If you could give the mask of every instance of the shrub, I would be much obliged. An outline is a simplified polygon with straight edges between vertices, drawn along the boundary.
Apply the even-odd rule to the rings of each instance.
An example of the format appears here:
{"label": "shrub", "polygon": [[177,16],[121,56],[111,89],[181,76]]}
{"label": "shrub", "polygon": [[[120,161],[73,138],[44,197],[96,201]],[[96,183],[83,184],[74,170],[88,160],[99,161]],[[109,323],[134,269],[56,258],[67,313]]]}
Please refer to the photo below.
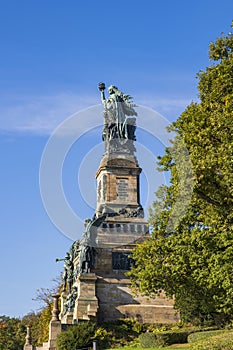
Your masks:
{"label": "shrub", "polygon": [[91,345],[93,335],[94,335],[95,328],[95,324],[93,322],[85,321],[84,322],[80,322],[76,325],[73,325],[68,328],[67,331],[59,333],[57,336],[56,342],[57,350],[72,350],[84,347]]}
{"label": "shrub", "polygon": [[115,328],[122,329],[122,331],[130,332],[132,333],[139,334],[146,330],[147,326],[147,325],[141,323],[136,319],[126,318],[124,319],[119,319],[116,321],[114,323]]}
{"label": "shrub", "polygon": [[145,348],[149,348],[156,347],[158,346],[156,334],[148,332],[149,333],[143,333],[139,335],[139,340],[141,347]]}
{"label": "shrub", "polygon": [[116,341],[116,339],[113,335],[112,331],[108,331],[104,328],[102,327],[98,327],[95,332],[94,337],[96,339],[98,346],[98,348],[106,348],[111,347],[112,343]]}
{"label": "shrub", "polygon": [[209,331],[201,331],[193,333],[188,336],[188,343],[192,343],[196,342],[200,340],[206,340],[204,339],[209,338],[219,334],[226,333],[226,331],[224,330],[211,330]]}
{"label": "shrub", "polygon": [[229,332],[229,333],[220,334],[212,337],[207,340],[201,342],[196,344],[193,344],[190,348],[190,350],[232,350],[233,348],[233,332]]}
{"label": "shrub", "polygon": [[119,319],[115,321],[103,323],[102,322],[101,327],[98,327],[95,333],[95,337],[97,341],[98,347],[102,349],[107,348],[125,346],[131,344],[137,339],[138,335],[147,329],[147,325],[141,324],[135,319],[131,319],[125,318],[127,319]]}
{"label": "shrub", "polygon": [[158,333],[156,334],[157,340],[158,345],[161,346],[176,344],[180,344],[187,343],[187,339],[190,332],[186,331],[166,331],[168,332],[164,332]]}
{"label": "shrub", "polygon": [[139,339],[140,343],[143,348],[153,347],[164,346],[175,344],[187,343],[187,339],[190,332],[186,331],[165,331],[167,332],[149,333],[151,332],[146,333],[142,333],[139,337]]}

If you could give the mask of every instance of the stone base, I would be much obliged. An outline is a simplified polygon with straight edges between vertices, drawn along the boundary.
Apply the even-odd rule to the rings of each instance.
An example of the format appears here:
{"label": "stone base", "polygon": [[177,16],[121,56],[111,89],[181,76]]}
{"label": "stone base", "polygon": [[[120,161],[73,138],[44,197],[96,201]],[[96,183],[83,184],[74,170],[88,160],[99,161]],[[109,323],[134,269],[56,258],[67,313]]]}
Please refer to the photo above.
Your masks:
{"label": "stone base", "polygon": [[48,342],[44,342],[43,345],[43,346],[39,347],[41,346],[34,348],[37,350],[49,350],[48,346]]}
{"label": "stone base", "polygon": [[57,335],[61,332],[61,322],[58,320],[53,320],[50,322],[49,329],[49,337],[48,346],[48,350],[56,350],[56,339]]}
{"label": "stone base", "polygon": [[[122,271],[115,271],[115,276],[97,276],[96,291],[99,300],[98,319],[99,323],[111,321],[115,321],[120,318],[136,318],[139,322],[146,323],[175,323],[179,320],[179,316],[175,311],[173,307],[174,302],[173,299],[168,299],[162,294],[154,299],[152,299],[138,295],[139,296],[134,296],[130,288],[130,281],[124,274]],[[102,271],[106,271],[103,267]]]}
{"label": "stone base", "polygon": [[76,300],[73,316],[73,318],[76,322],[79,319],[84,319],[88,320],[91,318],[96,317],[97,312],[98,308],[98,301],[96,295],[96,290],[95,283],[97,279],[96,275],[93,273],[88,273],[84,274],[80,274],[80,275],[77,280],[78,288],[78,296]]}
{"label": "stone base", "polygon": [[35,350],[35,347],[29,344],[25,344],[24,346],[24,350]]}

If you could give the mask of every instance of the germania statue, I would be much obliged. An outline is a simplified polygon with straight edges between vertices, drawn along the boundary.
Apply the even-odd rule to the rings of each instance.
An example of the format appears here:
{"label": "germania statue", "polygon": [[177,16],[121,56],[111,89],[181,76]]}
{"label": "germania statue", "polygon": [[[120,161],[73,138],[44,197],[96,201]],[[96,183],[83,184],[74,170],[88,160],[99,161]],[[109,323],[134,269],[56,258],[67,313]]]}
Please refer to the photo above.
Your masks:
{"label": "germania statue", "polygon": [[[124,94],[115,86],[111,85],[108,89],[109,96],[106,100],[104,91],[105,89],[105,84],[101,82],[99,85],[99,89],[101,93],[101,100],[104,107],[104,127],[102,135],[103,140],[110,145],[115,146],[111,148],[115,150],[121,146],[126,144],[127,140],[135,141],[136,139],[135,135],[136,123],[136,119],[137,113],[134,108],[136,105],[132,103],[132,96]],[[112,139],[115,142],[111,142]]]}

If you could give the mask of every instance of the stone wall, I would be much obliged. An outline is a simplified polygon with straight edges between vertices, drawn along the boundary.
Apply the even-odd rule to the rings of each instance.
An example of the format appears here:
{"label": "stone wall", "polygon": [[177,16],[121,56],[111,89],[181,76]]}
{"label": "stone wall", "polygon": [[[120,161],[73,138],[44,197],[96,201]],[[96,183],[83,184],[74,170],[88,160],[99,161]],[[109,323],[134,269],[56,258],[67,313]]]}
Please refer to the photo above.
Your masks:
{"label": "stone wall", "polygon": [[124,252],[129,255],[134,244],[110,248],[102,248],[97,249],[98,254],[96,258],[95,271],[97,277],[96,286],[96,295],[98,299],[98,308],[97,317],[99,322],[114,321],[120,318],[137,318],[139,322],[150,323],[173,323],[179,321],[179,316],[175,311],[173,307],[174,301],[165,297],[166,296],[162,293],[154,299],[139,295],[135,296],[130,287],[130,281],[127,275],[127,271],[121,270],[120,269],[114,270],[112,264],[112,254],[115,252]]}

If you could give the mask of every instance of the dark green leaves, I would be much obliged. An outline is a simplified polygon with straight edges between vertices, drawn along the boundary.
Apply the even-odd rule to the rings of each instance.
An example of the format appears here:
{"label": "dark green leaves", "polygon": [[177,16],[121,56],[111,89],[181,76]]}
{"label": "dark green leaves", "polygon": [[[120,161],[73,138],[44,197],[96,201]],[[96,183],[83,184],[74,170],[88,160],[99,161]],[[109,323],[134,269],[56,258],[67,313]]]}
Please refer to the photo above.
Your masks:
{"label": "dark green leaves", "polygon": [[[177,136],[171,145],[159,159],[159,166],[162,171],[170,171],[170,185],[161,187],[157,193],[157,198],[150,211],[150,222],[154,229],[151,239],[138,246],[134,253],[138,265],[130,272],[134,284],[143,294],[153,295],[163,289],[169,297],[175,295],[175,305],[179,310],[183,319],[188,320],[198,319],[201,321],[208,320],[220,321],[229,319],[233,313],[233,135],[233,36],[229,34],[218,39],[210,45],[210,58],[219,61],[198,74],[200,103],[191,103],[169,129],[177,132]],[[186,156],[182,156],[182,148],[184,144],[187,151]],[[187,201],[188,196],[192,199]]]}

